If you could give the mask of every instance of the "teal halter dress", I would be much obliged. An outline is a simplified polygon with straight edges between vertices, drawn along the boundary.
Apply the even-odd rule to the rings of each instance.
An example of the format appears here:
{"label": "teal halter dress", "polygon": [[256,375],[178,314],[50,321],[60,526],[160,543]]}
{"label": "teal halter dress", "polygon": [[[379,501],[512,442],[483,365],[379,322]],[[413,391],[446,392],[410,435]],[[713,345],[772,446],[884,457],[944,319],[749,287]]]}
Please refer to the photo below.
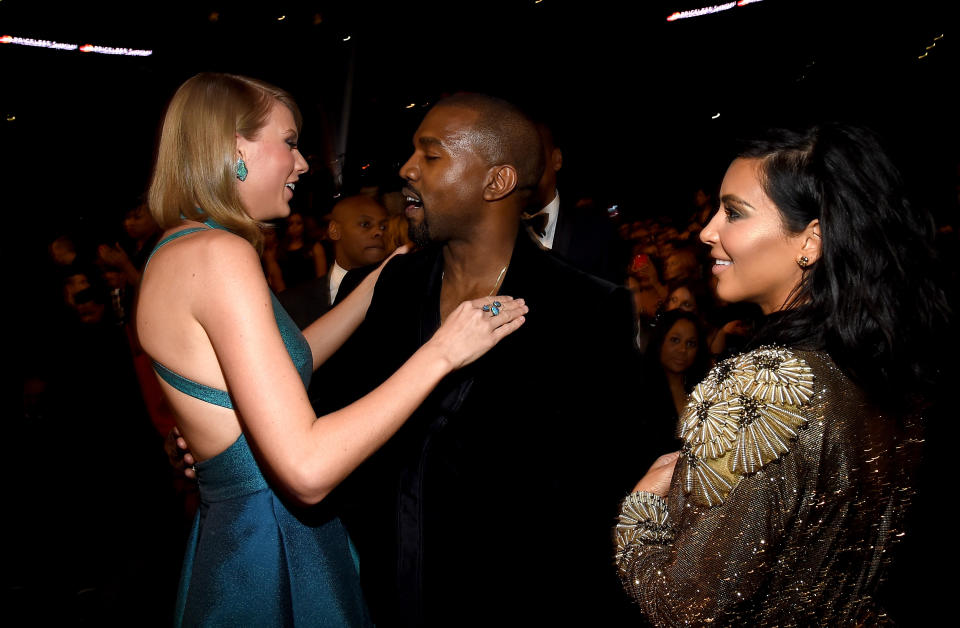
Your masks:
{"label": "teal halter dress", "polygon": [[[357,556],[347,532],[337,517],[323,513],[323,508],[296,509],[279,498],[263,476],[243,434],[222,453],[195,465],[201,502],[189,537],[181,576],[174,622],[176,626],[372,626],[360,589]],[[289,354],[306,387],[312,374],[312,355],[308,343],[275,296],[271,295],[276,322]],[[180,392],[216,405],[232,409],[229,393],[188,380],[155,361],[154,368],[160,377]],[[159,242],[154,252],[169,241],[204,229],[196,228],[175,233]],[[211,228],[223,228],[209,219],[206,223]]]}

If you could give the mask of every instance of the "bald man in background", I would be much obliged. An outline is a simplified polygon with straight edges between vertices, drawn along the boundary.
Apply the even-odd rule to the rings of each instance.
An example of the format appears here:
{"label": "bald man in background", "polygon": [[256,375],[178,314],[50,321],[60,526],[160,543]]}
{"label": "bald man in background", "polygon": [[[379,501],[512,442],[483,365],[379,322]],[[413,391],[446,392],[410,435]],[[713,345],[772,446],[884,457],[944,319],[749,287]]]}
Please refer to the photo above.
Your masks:
{"label": "bald man in background", "polygon": [[378,264],[387,256],[383,235],[387,225],[388,216],[384,207],[371,197],[364,195],[355,195],[339,201],[332,210],[328,227],[328,238],[334,243],[335,261],[328,275],[329,281],[330,304],[337,302],[338,290],[345,275],[350,271]]}
{"label": "bald man in background", "polygon": [[344,198],[336,204],[330,214],[327,233],[334,246],[334,262],[325,276],[285,291],[277,295],[280,301],[300,328],[304,328],[325,313],[348,294],[371,269],[388,256],[383,237],[388,218],[386,209],[370,196],[357,195]]}

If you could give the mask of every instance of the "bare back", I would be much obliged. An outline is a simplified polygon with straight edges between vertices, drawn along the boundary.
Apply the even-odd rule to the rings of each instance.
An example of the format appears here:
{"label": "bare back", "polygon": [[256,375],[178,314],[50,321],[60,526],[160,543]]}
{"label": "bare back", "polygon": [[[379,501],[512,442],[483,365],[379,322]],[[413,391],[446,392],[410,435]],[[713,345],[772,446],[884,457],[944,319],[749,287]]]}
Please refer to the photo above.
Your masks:
{"label": "bare back", "polygon": [[[227,241],[239,240],[250,249],[250,254],[256,256],[253,248],[234,235],[205,227],[200,223],[187,222],[184,229],[170,230],[165,236],[194,227],[204,229],[172,240],[157,249],[144,272],[137,308],[137,331],[144,350],[158,363],[189,380],[216,390],[228,391],[226,379],[210,338],[197,316],[198,311],[209,311],[216,306],[205,302],[214,291],[220,265],[229,264],[230,260],[216,259],[212,252]],[[158,378],[165,395],[176,415],[178,425],[198,460],[207,459],[223,451],[240,436],[241,427],[235,410],[218,406],[179,391],[162,379]],[[250,283],[256,283],[257,277],[250,277]]]}

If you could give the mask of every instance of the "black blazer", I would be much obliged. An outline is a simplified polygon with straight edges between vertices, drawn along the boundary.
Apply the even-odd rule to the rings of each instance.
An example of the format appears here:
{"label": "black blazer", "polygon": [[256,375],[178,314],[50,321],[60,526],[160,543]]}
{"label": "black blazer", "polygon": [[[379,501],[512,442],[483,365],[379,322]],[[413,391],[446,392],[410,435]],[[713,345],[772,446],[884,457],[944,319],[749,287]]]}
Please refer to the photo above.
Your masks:
{"label": "black blazer", "polygon": [[561,201],[554,238],[552,251],[575,267],[589,273],[617,284],[624,284],[626,275],[626,267],[629,261],[628,245],[621,240],[612,222],[603,216],[592,211],[565,204]]}
{"label": "black blazer", "polygon": [[[343,516],[358,546],[367,596],[377,625],[443,625],[584,622],[602,626],[623,598],[611,564],[610,532],[619,500],[646,470],[654,453],[645,451],[643,431],[633,400],[642,383],[634,350],[631,302],[627,290],[585,274],[537,248],[521,231],[500,292],[525,299],[530,309],[524,326],[470,366],[448,376],[393,439],[342,487]],[[358,331],[349,370],[342,371],[332,387],[358,398],[394,372],[438,328],[442,259],[439,246],[394,259],[382,272],[364,324]],[[505,617],[506,608],[520,609]]]}

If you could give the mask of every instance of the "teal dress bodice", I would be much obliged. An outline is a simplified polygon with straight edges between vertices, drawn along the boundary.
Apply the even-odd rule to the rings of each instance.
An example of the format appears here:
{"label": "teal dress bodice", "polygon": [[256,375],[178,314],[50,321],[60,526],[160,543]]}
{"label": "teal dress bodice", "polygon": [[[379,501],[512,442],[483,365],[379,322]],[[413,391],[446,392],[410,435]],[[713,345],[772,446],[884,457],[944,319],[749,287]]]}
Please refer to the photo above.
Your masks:
{"label": "teal dress bodice", "polygon": [[[341,520],[318,507],[307,509],[293,507],[280,498],[265,479],[243,434],[230,446],[219,454],[195,465],[201,502],[187,544],[174,619],[176,626],[371,626],[360,588],[356,553]],[[308,343],[275,297],[271,294],[275,318],[285,346],[306,387],[312,374],[312,356]],[[228,392],[196,383],[155,362],[158,375],[181,392],[219,406],[233,408]],[[157,248],[180,236],[202,229],[180,231],[159,242]],[[220,228],[210,220],[209,227]]]}

